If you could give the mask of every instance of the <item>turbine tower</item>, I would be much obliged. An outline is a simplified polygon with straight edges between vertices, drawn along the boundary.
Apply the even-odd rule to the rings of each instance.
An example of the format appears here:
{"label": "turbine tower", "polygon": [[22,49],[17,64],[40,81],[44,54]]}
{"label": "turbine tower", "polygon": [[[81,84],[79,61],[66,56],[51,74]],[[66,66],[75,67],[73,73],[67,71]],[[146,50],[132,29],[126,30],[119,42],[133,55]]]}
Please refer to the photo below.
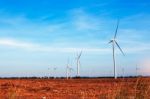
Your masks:
{"label": "turbine tower", "polygon": [[115,34],[113,38],[114,39],[111,39],[109,43],[113,44],[112,45],[113,54],[113,58],[114,72],[114,78],[117,79],[117,71],[116,68],[117,70],[116,66],[115,53],[115,44],[117,46],[123,55],[125,55],[121,48],[117,42],[116,40],[118,29],[119,24],[119,20],[118,20],[116,29]]}
{"label": "turbine tower", "polygon": [[77,77],[80,77],[80,58],[82,54],[82,50],[79,54],[77,52]]}

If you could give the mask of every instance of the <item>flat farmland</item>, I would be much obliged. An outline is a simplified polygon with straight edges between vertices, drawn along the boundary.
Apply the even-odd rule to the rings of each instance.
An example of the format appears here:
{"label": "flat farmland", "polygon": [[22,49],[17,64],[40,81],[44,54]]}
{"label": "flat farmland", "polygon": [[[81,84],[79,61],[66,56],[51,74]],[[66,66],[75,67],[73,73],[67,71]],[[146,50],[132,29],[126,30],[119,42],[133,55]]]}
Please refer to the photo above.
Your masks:
{"label": "flat farmland", "polygon": [[149,99],[150,95],[150,78],[120,78],[116,80],[112,78],[101,78],[97,79],[67,79],[69,80],[63,79],[0,79],[0,99]]}

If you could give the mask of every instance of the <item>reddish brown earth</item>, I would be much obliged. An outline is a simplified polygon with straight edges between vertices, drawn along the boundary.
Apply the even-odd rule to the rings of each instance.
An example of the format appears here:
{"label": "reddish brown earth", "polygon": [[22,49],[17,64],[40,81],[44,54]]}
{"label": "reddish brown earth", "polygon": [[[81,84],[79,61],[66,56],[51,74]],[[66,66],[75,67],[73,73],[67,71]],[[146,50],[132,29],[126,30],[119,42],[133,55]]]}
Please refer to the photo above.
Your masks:
{"label": "reddish brown earth", "polygon": [[114,98],[121,99],[123,98],[116,98],[119,97],[124,97],[123,99],[133,99],[136,97],[143,97],[138,99],[149,99],[144,97],[149,97],[150,97],[150,89],[149,91],[150,85],[150,78],[132,78],[118,79],[116,80],[108,78],[104,78],[102,79],[68,79],[70,80],[62,79],[0,79],[0,99],[92,99],[116,99]]}

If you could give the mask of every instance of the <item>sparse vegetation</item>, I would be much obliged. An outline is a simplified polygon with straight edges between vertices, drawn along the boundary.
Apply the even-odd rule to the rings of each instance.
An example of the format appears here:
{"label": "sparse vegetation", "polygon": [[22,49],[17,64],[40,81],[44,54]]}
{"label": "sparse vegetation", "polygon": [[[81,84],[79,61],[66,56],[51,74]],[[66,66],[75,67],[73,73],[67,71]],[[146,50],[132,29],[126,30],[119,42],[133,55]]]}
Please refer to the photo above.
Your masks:
{"label": "sparse vegetation", "polygon": [[148,99],[150,96],[150,78],[143,78],[139,77],[141,78],[123,78],[125,79],[120,78],[115,80],[112,78],[91,79],[86,78],[84,79],[79,78],[77,79],[68,79],[70,80],[62,79],[1,79],[0,82],[0,97],[5,97],[9,99],[18,99],[18,97],[23,98],[21,97],[32,98],[36,98],[34,97],[40,98],[45,97],[46,99],[49,98],[54,98],[56,97],[66,99],[71,99],[69,98],[76,99],[102,99]]}

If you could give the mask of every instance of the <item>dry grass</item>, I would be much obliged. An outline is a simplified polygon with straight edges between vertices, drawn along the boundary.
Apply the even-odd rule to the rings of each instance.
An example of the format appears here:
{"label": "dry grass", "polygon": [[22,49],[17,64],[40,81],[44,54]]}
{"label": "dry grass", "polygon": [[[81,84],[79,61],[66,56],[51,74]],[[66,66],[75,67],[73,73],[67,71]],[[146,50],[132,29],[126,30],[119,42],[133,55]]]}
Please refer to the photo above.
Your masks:
{"label": "dry grass", "polygon": [[[140,77],[136,79],[135,83],[132,84],[131,88],[127,88],[130,86],[129,83],[126,83],[122,82],[125,84],[120,83],[118,89],[117,88],[115,95],[116,93],[115,97],[113,96],[110,97],[114,97],[114,99],[150,99],[150,79],[146,78],[140,78]],[[133,87],[133,91],[132,89]]]}
{"label": "dry grass", "polygon": [[44,80],[45,79],[24,79],[20,80],[2,79],[0,81],[0,99],[4,97],[8,99],[34,99],[34,98],[38,99],[42,99],[43,96],[46,99],[94,99],[149,99],[150,95],[150,78],[131,78],[119,79],[115,80],[113,79],[109,79],[105,78],[107,79],[73,79],[69,80],[59,79],[52,80],[48,79]]}

